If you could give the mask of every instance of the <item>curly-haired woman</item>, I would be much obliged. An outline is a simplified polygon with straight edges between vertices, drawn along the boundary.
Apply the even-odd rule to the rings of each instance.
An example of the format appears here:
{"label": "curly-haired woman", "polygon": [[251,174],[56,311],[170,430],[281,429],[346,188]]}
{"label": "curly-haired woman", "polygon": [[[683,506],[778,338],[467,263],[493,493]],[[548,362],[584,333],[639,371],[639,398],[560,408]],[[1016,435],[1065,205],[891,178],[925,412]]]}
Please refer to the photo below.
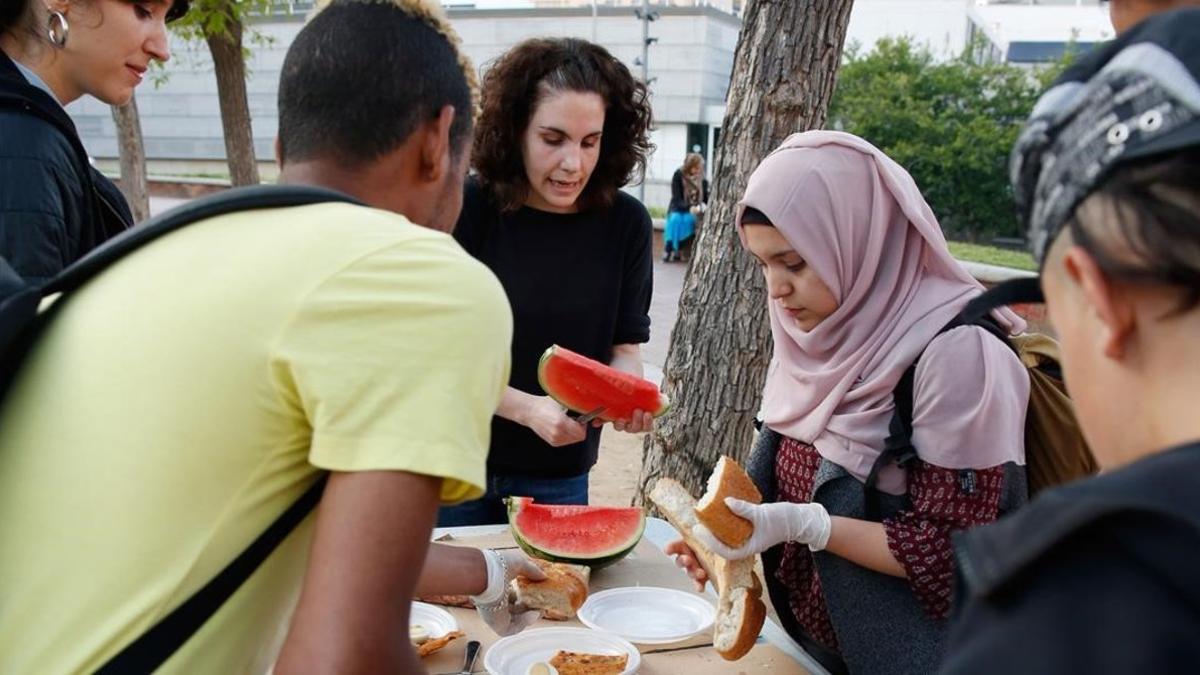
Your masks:
{"label": "curly-haired woman", "polygon": [[[529,496],[542,503],[588,503],[588,472],[597,459],[601,424],[583,425],[573,419],[542,390],[537,378],[538,358],[554,343],[639,376],[643,373],[640,345],[649,339],[652,274],[651,220],[643,205],[619,189],[645,168],[651,112],[646,90],[621,62],[600,46],[579,39],[531,39],[503,54],[485,74],[472,158],[475,175],[466,185],[462,212],[454,235],[466,250],[490,267],[505,287],[514,312],[511,380],[493,422],[487,494],[481,500],[442,510],[438,524],[445,526],[505,522],[504,496]],[[635,433],[652,428],[651,414],[638,410],[631,419],[615,421],[615,429]]]}

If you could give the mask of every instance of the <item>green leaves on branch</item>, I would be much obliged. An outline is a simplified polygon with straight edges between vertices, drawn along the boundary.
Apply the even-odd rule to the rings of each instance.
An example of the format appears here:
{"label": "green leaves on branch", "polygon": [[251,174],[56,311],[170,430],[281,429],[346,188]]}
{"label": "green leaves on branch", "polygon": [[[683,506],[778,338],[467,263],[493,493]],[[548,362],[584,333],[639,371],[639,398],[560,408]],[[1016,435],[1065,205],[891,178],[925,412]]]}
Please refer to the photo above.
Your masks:
{"label": "green leaves on branch", "polygon": [[175,33],[188,40],[203,40],[208,37],[227,35],[234,21],[244,25],[251,17],[269,14],[279,5],[271,0],[192,0],[189,12],[179,20],[170,25]]}
{"label": "green leaves on branch", "polygon": [[870,141],[911,172],[949,237],[984,241],[996,236],[1019,236],[1008,180],[1008,156],[1019,130],[1045,86],[1060,72],[1066,63],[1055,63],[1033,69],[1002,63],[978,63],[971,58],[975,46],[970,46],[957,58],[937,62],[929,50],[906,39],[882,38],[868,54],[855,45],[847,49],[839,74],[839,82],[830,106],[828,127],[853,133]]}

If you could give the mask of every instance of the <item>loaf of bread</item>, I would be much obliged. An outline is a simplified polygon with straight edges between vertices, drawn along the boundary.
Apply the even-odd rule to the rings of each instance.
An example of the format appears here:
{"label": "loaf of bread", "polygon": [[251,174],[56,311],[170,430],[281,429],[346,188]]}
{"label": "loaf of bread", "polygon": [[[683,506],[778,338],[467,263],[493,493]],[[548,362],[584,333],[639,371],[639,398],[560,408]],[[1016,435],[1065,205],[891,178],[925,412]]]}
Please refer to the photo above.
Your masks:
{"label": "loaf of bread", "polygon": [[590,573],[590,568],[585,566],[555,563],[537,559],[533,560],[548,577],[542,581],[532,581],[524,577],[518,577],[511,582],[516,602],[529,608],[542,611],[544,618],[554,620],[567,620],[573,617],[587,598]]}
{"label": "loaf of bread", "polygon": [[751,522],[734,514],[725,503],[725,497],[732,497],[754,503],[761,503],[762,497],[759,491],[750,478],[736,461],[726,456],[721,456],[707,484],[707,491],[696,504],[696,515],[700,522],[705,525],[716,538],[726,545],[735,548],[742,546],[751,536],[753,529]]}
{"label": "loaf of bread", "polygon": [[714,648],[725,660],[737,660],[751,650],[766,618],[766,608],[761,599],[762,586],[754,569],[755,561],[753,557],[732,561],[717,556],[697,539],[692,530],[700,523],[696,514],[696,502],[690,493],[678,482],[668,477],[658,480],[650,495],[651,500],[681,535],[686,543],[695,553],[718,592],[718,605],[713,637]]}

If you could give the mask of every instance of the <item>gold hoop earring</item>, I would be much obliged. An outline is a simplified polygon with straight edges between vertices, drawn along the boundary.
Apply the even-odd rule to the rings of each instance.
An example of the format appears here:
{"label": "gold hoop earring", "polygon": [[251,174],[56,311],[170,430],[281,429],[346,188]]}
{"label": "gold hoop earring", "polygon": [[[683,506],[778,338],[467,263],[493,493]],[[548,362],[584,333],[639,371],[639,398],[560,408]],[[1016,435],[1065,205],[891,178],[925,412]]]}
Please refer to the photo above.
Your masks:
{"label": "gold hoop earring", "polygon": [[69,25],[65,16],[62,12],[56,11],[50,11],[47,34],[50,42],[60,49],[65,47],[69,33]]}

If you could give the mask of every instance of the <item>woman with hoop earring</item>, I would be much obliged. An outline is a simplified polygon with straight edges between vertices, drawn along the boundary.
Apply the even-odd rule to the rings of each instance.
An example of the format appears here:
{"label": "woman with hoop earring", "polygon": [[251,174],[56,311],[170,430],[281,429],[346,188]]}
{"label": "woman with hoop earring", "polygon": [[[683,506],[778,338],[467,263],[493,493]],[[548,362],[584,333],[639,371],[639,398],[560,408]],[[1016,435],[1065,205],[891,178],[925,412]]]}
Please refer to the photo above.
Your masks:
{"label": "woman with hoop earring", "polygon": [[143,81],[151,61],[165,62],[169,57],[165,24],[186,14],[189,0],[6,0],[0,7],[0,275],[18,274],[27,283],[42,283],[108,239],[134,224],[128,205],[114,185],[91,165],[88,157],[65,106],[87,94],[109,105],[122,105],[132,98],[135,87]]}

